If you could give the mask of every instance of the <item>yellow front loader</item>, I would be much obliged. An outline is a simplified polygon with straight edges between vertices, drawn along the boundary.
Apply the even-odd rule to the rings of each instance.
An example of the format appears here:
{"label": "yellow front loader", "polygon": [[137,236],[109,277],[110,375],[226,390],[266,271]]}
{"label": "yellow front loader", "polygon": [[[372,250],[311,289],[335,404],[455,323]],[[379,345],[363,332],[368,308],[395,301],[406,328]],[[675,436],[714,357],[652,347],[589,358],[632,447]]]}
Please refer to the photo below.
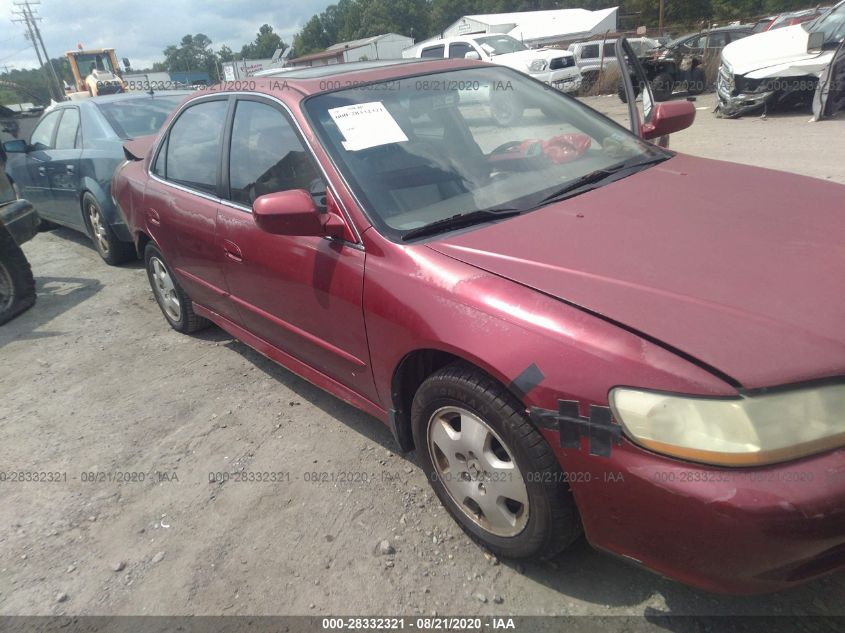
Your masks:
{"label": "yellow front loader", "polygon": [[73,100],[101,95],[126,92],[127,86],[121,77],[120,70],[114,48],[82,50],[81,44],[78,50],[66,52],[66,57],[69,63],[76,85],[72,87],[66,87],[67,98]]}

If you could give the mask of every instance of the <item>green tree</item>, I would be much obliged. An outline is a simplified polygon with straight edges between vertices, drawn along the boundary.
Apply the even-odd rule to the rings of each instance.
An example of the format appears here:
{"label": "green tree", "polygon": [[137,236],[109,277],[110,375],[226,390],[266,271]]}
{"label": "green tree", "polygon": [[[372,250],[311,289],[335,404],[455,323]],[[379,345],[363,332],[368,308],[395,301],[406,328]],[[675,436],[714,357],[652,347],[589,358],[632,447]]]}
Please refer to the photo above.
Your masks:
{"label": "green tree", "polygon": [[255,39],[252,43],[244,45],[241,50],[240,57],[244,59],[264,59],[272,57],[275,51],[280,48],[285,49],[287,47],[279,35],[274,32],[273,27],[268,24],[263,24],[259,29]]}

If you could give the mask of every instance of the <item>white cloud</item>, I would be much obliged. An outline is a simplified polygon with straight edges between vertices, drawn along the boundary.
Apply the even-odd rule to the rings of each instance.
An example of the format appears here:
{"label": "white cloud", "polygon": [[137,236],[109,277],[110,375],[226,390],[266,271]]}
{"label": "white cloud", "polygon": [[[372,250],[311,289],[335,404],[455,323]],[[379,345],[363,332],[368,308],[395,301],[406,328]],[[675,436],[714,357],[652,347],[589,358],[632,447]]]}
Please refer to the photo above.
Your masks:
{"label": "white cloud", "polygon": [[[253,40],[260,26],[268,22],[289,45],[294,35],[312,15],[321,11],[334,0],[288,0],[282,3],[254,0],[130,0],[92,1],[42,0],[40,5],[33,5],[42,19],[39,24],[46,49],[52,58],[60,57],[79,43],[86,47],[114,47],[119,58],[128,57],[134,67],[140,68],[162,60],[162,51],[168,44],[177,44],[184,34],[204,33],[212,40],[214,50],[225,44],[237,51],[244,44]],[[25,25],[11,22],[15,6],[13,0],[0,0],[0,73],[5,63],[18,69],[38,66],[35,52],[24,35]]]}

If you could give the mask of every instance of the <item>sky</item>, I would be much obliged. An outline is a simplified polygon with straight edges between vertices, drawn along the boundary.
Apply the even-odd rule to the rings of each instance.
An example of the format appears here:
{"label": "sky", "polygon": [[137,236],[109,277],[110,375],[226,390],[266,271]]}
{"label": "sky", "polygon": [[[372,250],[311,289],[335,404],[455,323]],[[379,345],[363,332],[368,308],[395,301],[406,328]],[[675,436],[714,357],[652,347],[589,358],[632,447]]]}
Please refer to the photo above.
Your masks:
{"label": "sky", "polygon": [[[119,59],[127,57],[135,68],[149,67],[154,62],[163,60],[162,51],[168,44],[178,44],[184,34],[204,33],[212,40],[215,51],[225,44],[237,52],[243,44],[252,41],[261,25],[268,22],[289,45],[294,35],[311,16],[322,11],[333,0],[75,0],[41,0],[41,5],[32,5],[42,19],[39,24],[46,49],[51,58],[60,57],[80,43],[86,48],[114,47]],[[37,59],[32,45],[24,36],[25,24],[13,22],[14,0],[0,0],[0,71],[37,67]]]}

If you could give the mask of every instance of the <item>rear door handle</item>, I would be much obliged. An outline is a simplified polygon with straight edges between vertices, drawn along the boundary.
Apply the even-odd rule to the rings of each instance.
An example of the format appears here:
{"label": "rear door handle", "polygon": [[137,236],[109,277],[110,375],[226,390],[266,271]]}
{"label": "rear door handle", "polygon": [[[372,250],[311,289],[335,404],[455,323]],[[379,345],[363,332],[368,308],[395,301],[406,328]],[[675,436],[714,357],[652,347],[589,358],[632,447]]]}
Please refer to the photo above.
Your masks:
{"label": "rear door handle", "polygon": [[229,240],[225,239],[223,241],[223,247],[225,255],[230,259],[237,262],[242,262],[243,258],[241,250],[237,245]]}
{"label": "rear door handle", "polygon": [[75,168],[74,166],[69,164],[70,165],[66,165],[66,173],[70,174],[74,174],[75,172]]}
{"label": "rear door handle", "polygon": [[39,165],[38,170],[39,175],[44,176],[45,176],[47,172],[47,168],[44,166],[40,166]]}

